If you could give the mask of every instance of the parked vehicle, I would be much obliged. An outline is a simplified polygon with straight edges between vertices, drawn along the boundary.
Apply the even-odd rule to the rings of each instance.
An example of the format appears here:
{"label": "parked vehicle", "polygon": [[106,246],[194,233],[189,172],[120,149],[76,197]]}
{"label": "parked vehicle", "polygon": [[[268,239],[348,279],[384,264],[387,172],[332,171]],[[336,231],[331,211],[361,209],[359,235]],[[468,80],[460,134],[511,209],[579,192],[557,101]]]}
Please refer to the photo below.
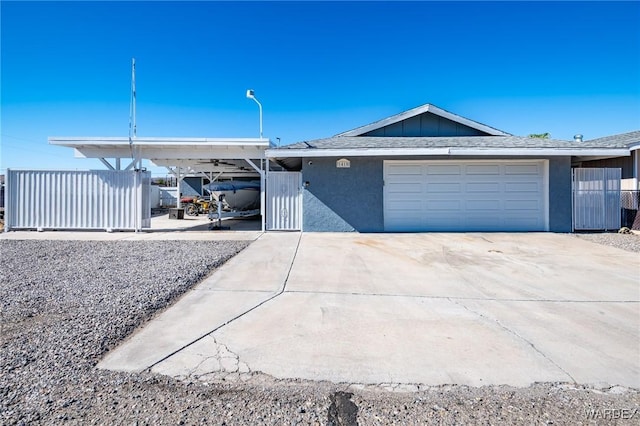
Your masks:
{"label": "parked vehicle", "polygon": [[200,214],[208,214],[210,209],[215,208],[215,203],[204,197],[181,197],[181,202],[185,207],[185,213],[190,216],[197,216]]}

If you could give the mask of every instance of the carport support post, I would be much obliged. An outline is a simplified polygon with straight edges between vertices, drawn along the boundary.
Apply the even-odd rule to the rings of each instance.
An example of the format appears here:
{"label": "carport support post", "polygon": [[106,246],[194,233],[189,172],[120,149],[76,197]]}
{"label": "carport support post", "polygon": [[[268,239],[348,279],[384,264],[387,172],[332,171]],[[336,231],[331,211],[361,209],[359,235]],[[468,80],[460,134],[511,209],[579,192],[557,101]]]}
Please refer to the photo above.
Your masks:
{"label": "carport support post", "polygon": [[10,168],[7,168],[5,174],[4,206],[5,209],[3,218],[4,220],[4,233],[9,232],[11,225],[11,208],[12,204],[11,195],[13,182],[12,181],[11,173],[12,173]]}
{"label": "carport support post", "polygon": [[266,183],[265,172],[262,168],[262,159],[260,159],[261,165],[260,167],[256,166],[250,159],[246,158],[244,160],[256,170],[260,175],[261,188],[260,189],[260,198],[261,204],[260,208],[261,214],[261,229],[263,233],[265,230],[265,209],[266,211],[265,200],[266,200],[265,191]]}
{"label": "carport support post", "polygon": [[181,202],[180,198],[181,198],[180,194],[181,178],[181,171],[179,166],[176,167],[177,188],[177,197],[176,208],[181,208]]}

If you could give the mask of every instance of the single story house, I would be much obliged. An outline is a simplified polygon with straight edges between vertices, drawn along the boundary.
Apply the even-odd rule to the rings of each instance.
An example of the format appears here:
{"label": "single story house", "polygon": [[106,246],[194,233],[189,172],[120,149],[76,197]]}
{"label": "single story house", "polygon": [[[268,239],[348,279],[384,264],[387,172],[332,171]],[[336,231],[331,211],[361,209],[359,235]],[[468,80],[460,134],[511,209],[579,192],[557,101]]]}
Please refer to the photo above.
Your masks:
{"label": "single story house", "polygon": [[[108,170],[96,171],[8,171],[8,219],[6,229],[142,229],[150,226],[150,173],[141,168],[142,158],[167,168],[181,187],[200,194],[204,180],[254,179],[260,181],[260,204],[263,230],[388,232],[453,231],[533,231],[570,232],[574,230],[610,230],[619,228],[621,207],[636,218],[638,202],[621,203],[620,189],[638,190],[640,131],[583,141],[579,136],[570,141],[516,136],[447,111],[429,103],[418,107],[328,138],[306,141],[282,147],[265,138],[49,137],[49,143],[74,149],[76,157],[99,158]],[[22,209],[24,205],[36,205],[35,209]]]}
{"label": "single story house", "polygon": [[638,176],[638,131],[628,138],[615,137],[584,141],[579,137],[570,141],[516,136],[444,110],[430,103],[328,138],[306,141],[278,148],[267,148],[266,157],[287,170],[300,172],[302,181],[302,231],[408,232],[421,231],[537,231],[572,232],[572,166],[593,164],[598,161],[629,161],[634,178]]}

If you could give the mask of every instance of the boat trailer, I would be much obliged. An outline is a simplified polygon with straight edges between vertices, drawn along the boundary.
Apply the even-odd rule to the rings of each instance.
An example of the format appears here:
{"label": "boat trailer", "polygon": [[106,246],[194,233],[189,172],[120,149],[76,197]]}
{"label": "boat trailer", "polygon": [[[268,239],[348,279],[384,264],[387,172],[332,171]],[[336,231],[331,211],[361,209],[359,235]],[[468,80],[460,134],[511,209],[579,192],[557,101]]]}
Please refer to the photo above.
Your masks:
{"label": "boat trailer", "polygon": [[208,217],[211,222],[209,226],[209,230],[229,230],[230,227],[222,225],[222,218],[242,218],[260,215],[260,209],[236,211],[223,211],[223,206],[225,194],[220,194],[216,203],[217,205],[217,209],[213,209],[213,205],[210,205]]}

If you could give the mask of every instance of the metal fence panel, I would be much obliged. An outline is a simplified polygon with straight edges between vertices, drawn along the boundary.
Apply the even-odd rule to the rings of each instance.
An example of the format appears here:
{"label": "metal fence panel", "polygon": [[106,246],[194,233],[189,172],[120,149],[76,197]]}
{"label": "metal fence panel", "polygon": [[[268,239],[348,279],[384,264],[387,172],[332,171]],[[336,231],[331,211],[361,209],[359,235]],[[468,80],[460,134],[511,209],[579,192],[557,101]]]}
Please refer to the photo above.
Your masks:
{"label": "metal fence panel", "polygon": [[301,214],[302,206],[301,197],[302,174],[298,172],[269,172],[267,182],[267,208],[266,213],[268,230],[301,230]]}
{"label": "metal fence panel", "polygon": [[160,207],[166,208],[173,207],[177,207],[178,187],[160,187]]}
{"label": "metal fence panel", "polygon": [[573,172],[572,192],[573,204],[573,230],[606,230],[619,229],[621,222],[621,168],[575,168]]}
{"label": "metal fence panel", "polygon": [[133,230],[150,227],[150,186],[151,176],[149,172],[102,170],[80,171],[57,171],[7,170],[6,184],[7,198],[5,229],[110,229]]}

